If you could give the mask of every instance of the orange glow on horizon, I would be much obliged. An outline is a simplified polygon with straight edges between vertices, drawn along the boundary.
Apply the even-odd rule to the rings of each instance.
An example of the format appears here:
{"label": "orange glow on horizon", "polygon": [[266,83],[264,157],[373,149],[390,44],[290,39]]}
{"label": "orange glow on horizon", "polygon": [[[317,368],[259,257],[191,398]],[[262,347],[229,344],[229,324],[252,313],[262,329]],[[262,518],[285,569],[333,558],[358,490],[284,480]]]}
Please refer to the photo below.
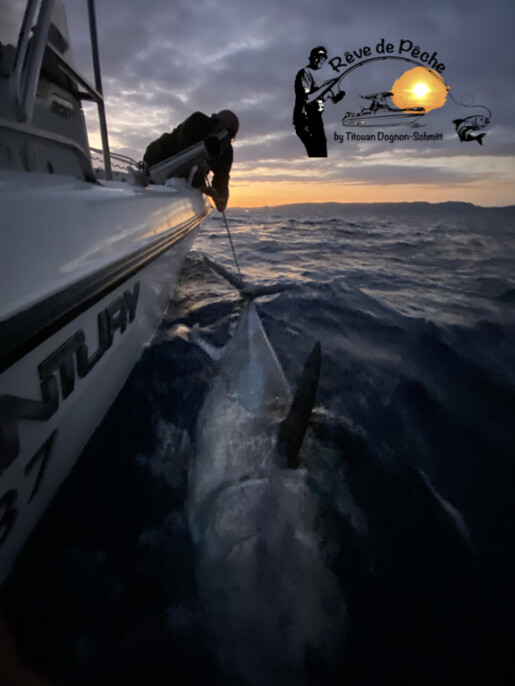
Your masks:
{"label": "orange glow on horizon", "polygon": [[249,184],[231,183],[230,198],[228,208],[235,207],[249,208],[297,203],[325,203],[330,202],[353,203],[415,202],[420,201],[434,203],[452,201],[470,202],[477,205],[500,206],[513,204],[513,185],[509,181],[492,186],[481,182],[453,186],[449,185],[444,186],[416,184],[374,185],[341,183],[309,184],[301,182],[276,182],[268,181]]}
{"label": "orange glow on horizon", "polygon": [[445,104],[448,92],[448,88],[436,72],[424,67],[416,67],[403,73],[395,82],[391,90],[393,94],[392,100],[396,106],[402,109],[412,107],[424,107],[426,112],[441,107]]}

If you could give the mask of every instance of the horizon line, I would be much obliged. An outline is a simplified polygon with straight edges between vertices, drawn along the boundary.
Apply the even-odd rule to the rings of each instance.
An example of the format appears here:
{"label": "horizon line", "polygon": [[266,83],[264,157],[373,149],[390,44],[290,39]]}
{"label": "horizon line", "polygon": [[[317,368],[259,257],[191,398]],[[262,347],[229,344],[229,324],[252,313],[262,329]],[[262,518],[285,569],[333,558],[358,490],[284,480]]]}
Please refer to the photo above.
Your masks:
{"label": "horizon line", "polygon": [[432,206],[449,205],[463,205],[483,209],[502,209],[515,208],[515,204],[499,205],[481,205],[466,201],[446,201],[434,202],[418,200],[416,201],[366,202],[345,202],[339,201],[303,202],[280,203],[269,205],[269,204],[254,206],[240,206],[228,207],[229,210],[259,210],[283,207],[317,205],[324,206],[332,205],[351,206],[375,206],[379,205],[383,206],[408,205],[428,205]]}

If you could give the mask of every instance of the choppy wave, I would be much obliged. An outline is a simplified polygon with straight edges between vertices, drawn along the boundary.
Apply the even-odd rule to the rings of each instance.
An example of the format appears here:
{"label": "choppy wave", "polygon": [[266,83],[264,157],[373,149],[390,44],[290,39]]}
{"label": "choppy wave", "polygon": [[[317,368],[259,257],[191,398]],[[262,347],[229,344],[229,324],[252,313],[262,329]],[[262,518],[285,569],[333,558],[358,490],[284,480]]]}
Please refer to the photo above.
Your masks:
{"label": "choppy wave", "polygon": [[[228,213],[242,272],[253,282],[290,282],[294,288],[258,303],[263,324],[293,388],[299,380],[305,359],[318,338],[324,355],[316,405],[302,457],[318,488],[330,533],[330,564],[341,585],[349,615],[337,665],[317,678],[316,684],[450,684],[467,682],[508,683],[512,668],[515,555],[515,422],[515,252],[511,214],[477,208],[464,211],[424,208],[378,214],[378,210],[349,208],[348,213],[290,216],[281,211]],[[210,359],[182,334],[197,324],[209,344],[223,346],[239,313],[238,295],[204,266],[203,253],[231,268],[232,259],[221,218],[209,218],[184,267],[180,288],[155,339],[32,538],[2,594],[2,606],[31,666],[63,686],[89,684],[240,684],[219,664],[195,581],[195,555],[183,513],[196,416],[215,370]]]}

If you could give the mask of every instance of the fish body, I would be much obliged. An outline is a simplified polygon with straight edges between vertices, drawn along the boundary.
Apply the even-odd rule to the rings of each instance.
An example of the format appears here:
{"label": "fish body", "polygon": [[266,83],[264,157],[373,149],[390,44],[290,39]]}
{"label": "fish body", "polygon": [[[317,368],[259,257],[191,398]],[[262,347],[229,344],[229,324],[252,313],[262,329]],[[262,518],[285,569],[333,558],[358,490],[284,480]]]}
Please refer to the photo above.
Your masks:
{"label": "fish body", "polygon": [[[207,395],[197,422],[195,459],[189,471],[187,510],[190,529],[197,553],[197,576],[200,594],[212,632],[218,657],[223,667],[251,684],[315,684],[312,655],[329,654],[345,615],[343,599],[337,579],[324,562],[319,534],[317,502],[311,490],[307,470],[299,467],[294,454],[286,444],[296,428],[311,411],[320,360],[320,348],[316,346],[306,365],[300,387],[293,400],[284,372],[263,328],[254,303],[249,301],[244,308],[234,334],[221,355],[217,374]],[[302,442],[304,427],[300,435],[293,435],[293,444]]]}
{"label": "fish body", "polygon": [[490,120],[488,117],[477,115],[468,117],[465,119],[459,119],[453,120],[460,142],[476,140],[482,146],[482,140],[486,135],[486,133],[482,133],[478,135],[474,135],[474,132],[483,128],[489,124]]}

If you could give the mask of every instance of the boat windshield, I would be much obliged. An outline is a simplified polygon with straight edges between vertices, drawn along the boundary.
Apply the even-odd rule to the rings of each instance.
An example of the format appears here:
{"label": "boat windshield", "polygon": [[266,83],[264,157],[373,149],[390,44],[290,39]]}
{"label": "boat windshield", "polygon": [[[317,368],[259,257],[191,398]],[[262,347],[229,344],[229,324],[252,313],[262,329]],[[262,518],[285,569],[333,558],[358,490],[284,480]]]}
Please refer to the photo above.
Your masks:
{"label": "boat windshield", "polygon": [[7,45],[16,46],[23,20],[26,4],[26,0],[1,0],[0,5],[0,44],[5,46]]}

